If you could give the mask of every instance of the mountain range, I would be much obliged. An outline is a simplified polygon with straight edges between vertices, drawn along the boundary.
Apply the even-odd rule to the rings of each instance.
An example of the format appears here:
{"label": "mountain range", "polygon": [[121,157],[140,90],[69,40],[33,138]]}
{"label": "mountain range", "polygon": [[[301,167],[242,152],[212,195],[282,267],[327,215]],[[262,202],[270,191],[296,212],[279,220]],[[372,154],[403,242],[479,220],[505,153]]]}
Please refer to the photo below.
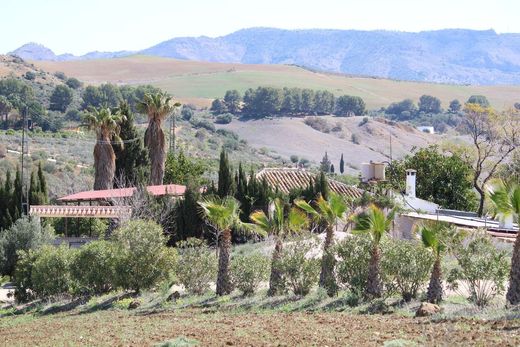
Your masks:
{"label": "mountain range", "polygon": [[71,54],[56,55],[49,49],[39,44],[29,43],[10,53],[28,60],[55,60],[62,61],[84,59],[114,58],[135,54],[139,54],[187,60],[233,63],[256,64],[292,64],[315,70],[346,74],[370,76],[404,80],[462,84],[520,84],[520,34],[498,34],[492,30],[481,31],[462,29],[452,29],[417,32],[338,30],[313,29],[305,30],[288,30],[268,28],[251,28],[237,31],[228,35],[214,38],[206,37],[184,37],[171,39],[140,51],[92,52],[82,56],[75,56]]}

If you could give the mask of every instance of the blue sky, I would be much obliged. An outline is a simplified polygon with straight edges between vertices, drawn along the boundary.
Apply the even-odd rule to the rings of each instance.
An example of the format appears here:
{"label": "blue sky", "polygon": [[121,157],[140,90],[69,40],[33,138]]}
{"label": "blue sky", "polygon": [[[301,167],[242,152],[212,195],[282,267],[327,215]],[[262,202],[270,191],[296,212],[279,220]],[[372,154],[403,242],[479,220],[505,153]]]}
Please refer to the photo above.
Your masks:
{"label": "blue sky", "polygon": [[242,0],[139,0],[0,0],[0,9],[2,16],[0,35],[0,53],[5,53],[31,41],[43,44],[57,53],[83,54],[93,50],[111,51],[128,49],[133,50],[142,49],[171,38],[182,36],[221,36],[242,28],[261,26],[289,29],[315,28],[416,31],[449,28],[494,29],[498,32],[520,32],[520,0],[312,0],[262,0],[258,1]]}

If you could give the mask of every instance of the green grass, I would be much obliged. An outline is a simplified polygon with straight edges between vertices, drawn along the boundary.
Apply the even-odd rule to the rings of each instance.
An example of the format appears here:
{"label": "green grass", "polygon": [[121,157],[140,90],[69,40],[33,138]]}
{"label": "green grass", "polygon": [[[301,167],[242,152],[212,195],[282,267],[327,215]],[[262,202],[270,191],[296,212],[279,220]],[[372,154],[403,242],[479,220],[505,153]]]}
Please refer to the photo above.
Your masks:
{"label": "green grass", "polygon": [[222,97],[227,89],[236,89],[243,92],[248,88],[256,88],[257,86],[294,87],[329,90],[337,95],[348,94],[362,97],[370,109],[375,109],[406,98],[411,98],[417,101],[421,95],[427,94],[439,97],[446,108],[453,98],[464,102],[473,94],[484,94],[497,109],[509,108],[517,101],[520,93],[520,86],[471,86],[431,83],[400,81],[377,78],[355,77],[336,74],[318,73],[294,66],[274,65],[250,65],[184,61],[155,57],[134,56],[116,59],[64,62],[36,62],[35,64],[51,71],[64,71],[67,75],[77,77],[85,82],[97,84],[103,81],[134,83],[150,83],[162,88],[186,101],[197,101],[209,106],[209,100],[218,97]]}

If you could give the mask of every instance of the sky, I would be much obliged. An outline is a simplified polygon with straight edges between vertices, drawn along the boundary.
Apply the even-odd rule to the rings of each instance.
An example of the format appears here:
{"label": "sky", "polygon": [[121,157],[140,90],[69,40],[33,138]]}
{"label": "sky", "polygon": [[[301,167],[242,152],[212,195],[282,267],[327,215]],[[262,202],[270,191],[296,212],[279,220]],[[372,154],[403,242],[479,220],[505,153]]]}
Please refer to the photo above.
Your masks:
{"label": "sky", "polygon": [[483,30],[492,29],[500,33],[520,33],[520,0],[312,0],[183,0],[0,0],[0,10],[2,14],[0,33],[0,53],[7,53],[28,42],[37,42],[50,48],[57,54],[67,53],[82,54],[92,51],[140,50],[174,37],[193,36],[203,36],[215,37],[225,35],[240,29],[252,27],[271,27],[287,29],[307,29],[316,28],[339,29],[417,31],[451,28],[462,28]]}

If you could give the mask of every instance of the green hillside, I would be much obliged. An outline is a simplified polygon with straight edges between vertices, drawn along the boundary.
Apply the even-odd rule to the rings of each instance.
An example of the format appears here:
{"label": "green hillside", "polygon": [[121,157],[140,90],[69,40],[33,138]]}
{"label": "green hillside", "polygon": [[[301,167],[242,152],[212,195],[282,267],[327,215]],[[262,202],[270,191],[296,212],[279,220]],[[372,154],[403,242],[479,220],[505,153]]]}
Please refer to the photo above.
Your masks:
{"label": "green hillside", "polygon": [[337,95],[347,94],[363,97],[369,109],[375,109],[406,98],[411,98],[417,101],[421,95],[428,94],[440,98],[445,108],[453,98],[464,102],[470,96],[476,94],[486,95],[492,104],[499,109],[508,108],[520,100],[520,86],[471,86],[401,81],[315,72],[297,66],[281,65],[260,65],[200,62],[141,56],[133,56],[124,58],[96,60],[57,62],[41,61],[33,63],[49,72],[62,71],[68,76],[73,76],[93,85],[108,82],[122,84],[138,84],[149,83],[164,89],[186,102],[192,102],[199,105],[208,105],[211,99],[223,96],[226,90],[236,89],[242,92],[249,88],[260,86],[286,87],[296,87],[328,90]]}

